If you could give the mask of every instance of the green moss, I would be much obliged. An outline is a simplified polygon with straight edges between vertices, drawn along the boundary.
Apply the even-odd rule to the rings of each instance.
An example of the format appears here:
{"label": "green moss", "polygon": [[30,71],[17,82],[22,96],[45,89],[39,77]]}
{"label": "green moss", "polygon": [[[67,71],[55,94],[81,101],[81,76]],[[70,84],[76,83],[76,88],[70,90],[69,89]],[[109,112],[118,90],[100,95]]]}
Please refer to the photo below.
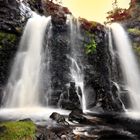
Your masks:
{"label": "green moss", "polygon": [[135,35],[140,35],[140,30],[136,28],[130,28],[129,27],[128,32],[131,33]]}
{"label": "green moss", "polygon": [[0,126],[5,126],[6,128],[4,132],[2,133],[0,133],[0,140],[33,140],[35,137],[35,131],[36,127],[34,123],[30,121],[21,121],[17,122],[6,122],[0,123]]}
{"label": "green moss", "polygon": [[97,44],[94,38],[95,38],[95,34],[91,33],[88,31],[86,31],[86,34],[90,40],[90,42],[88,44],[87,43],[85,48],[86,54],[94,54],[92,53],[96,52]]}
{"label": "green moss", "polygon": [[139,57],[140,55],[140,45],[137,43],[133,43],[133,47],[135,52]]}
{"label": "green moss", "polygon": [[94,39],[92,38],[91,42],[90,43],[86,45],[86,54],[92,54],[96,51],[97,45]]}
{"label": "green moss", "polygon": [[92,22],[92,27],[97,28],[98,25],[100,25],[96,22],[92,21],[91,24]]}
{"label": "green moss", "polygon": [[16,36],[16,35],[2,32],[0,32],[0,42],[4,41],[5,40],[6,40],[10,43],[14,43],[15,42],[17,37]]}

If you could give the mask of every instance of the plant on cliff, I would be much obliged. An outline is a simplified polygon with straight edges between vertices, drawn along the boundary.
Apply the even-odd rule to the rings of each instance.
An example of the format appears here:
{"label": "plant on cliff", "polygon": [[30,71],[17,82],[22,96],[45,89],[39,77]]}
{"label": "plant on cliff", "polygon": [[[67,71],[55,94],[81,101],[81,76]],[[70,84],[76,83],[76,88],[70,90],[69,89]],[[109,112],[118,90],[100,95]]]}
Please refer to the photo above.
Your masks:
{"label": "plant on cliff", "polygon": [[129,9],[125,9],[118,7],[118,3],[117,0],[116,0],[112,3],[113,9],[111,11],[107,12],[108,16],[106,17],[107,19],[107,23],[119,21],[125,20],[131,17],[130,12],[129,14]]}
{"label": "plant on cliff", "polygon": [[30,121],[21,121],[17,122],[4,122],[0,123],[0,127],[3,128],[3,132],[0,132],[0,140],[33,140],[35,137],[35,133],[36,127],[34,123]]}
{"label": "plant on cliff", "polygon": [[134,35],[136,35],[140,36],[140,30],[136,28],[130,28],[129,27],[128,32]]}
{"label": "plant on cliff", "polygon": [[140,1],[138,0],[131,0],[129,9],[131,16],[133,19],[137,19],[140,20],[140,13],[139,15],[140,11]]}
{"label": "plant on cliff", "polygon": [[62,6],[61,4],[61,0],[46,0],[43,4],[43,6],[45,10],[45,12],[49,15],[55,16],[53,15],[57,16],[55,15],[62,15],[60,16],[67,14],[71,14],[71,13],[68,8]]}
{"label": "plant on cliff", "polygon": [[92,38],[90,43],[86,45],[86,53],[89,54],[93,54],[96,50],[97,45],[94,39]]}
{"label": "plant on cliff", "polygon": [[[15,43],[17,40],[17,36],[14,34],[7,33],[1,32],[0,33],[0,49],[6,46],[7,47],[8,46],[12,47]],[[7,46],[7,44],[8,44],[8,45]]]}
{"label": "plant on cliff", "polygon": [[0,42],[7,40],[9,43],[12,43],[16,41],[16,35],[2,32],[0,32]]}

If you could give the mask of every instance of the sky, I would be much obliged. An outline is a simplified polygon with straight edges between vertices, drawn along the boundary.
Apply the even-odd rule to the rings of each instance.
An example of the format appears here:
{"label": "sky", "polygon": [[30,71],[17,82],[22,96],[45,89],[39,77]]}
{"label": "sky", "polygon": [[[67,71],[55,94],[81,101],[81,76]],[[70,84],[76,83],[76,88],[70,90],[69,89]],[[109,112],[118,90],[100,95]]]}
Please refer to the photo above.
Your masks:
{"label": "sky", "polygon": [[[101,23],[102,23],[107,20],[106,19],[107,14],[106,13],[112,9],[112,2],[115,0],[62,0],[63,5],[69,8],[72,13],[75,17],[79,17],[86,18],[88,20],[93,21],[97,21]],[[128,8],[129,6],[130,0],[117,0],[118,2],[118,6],[122,8]]]}

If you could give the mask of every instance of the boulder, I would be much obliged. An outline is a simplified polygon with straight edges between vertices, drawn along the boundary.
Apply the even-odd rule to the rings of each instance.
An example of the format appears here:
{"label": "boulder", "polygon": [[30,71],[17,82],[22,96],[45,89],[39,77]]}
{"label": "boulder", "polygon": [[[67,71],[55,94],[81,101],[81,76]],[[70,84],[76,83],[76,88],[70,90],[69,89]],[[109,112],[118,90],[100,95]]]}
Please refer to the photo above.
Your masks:
{"label": "boulder", "polygon": [[70,114],[69,113],[68,120],[72,122],[77,122],[81,124],[83,124],[87,123],[88,119],[87,121],[86,117],[83,116],[83,114],[82,110],[76,109],[77,110],[73,110]]}
{"label": "boulder", "polygon": [[59,124],[65,125],[69,125],[70,124],[66,121],[64,116],[56,112],[53,112],[50,116],[51,119],[55,121]]}

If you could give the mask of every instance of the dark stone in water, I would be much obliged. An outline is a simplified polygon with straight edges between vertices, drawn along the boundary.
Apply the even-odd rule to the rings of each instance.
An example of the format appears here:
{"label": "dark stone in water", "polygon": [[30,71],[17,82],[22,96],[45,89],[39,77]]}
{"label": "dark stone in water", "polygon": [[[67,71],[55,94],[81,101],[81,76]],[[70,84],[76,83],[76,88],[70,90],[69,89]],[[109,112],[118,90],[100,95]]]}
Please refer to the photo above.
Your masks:
{"label": "dark stone in water", "polygon": [[53,112],[50,116],[50,118],[60,124],[64,125],[68,125],[70,124],[66,121],[64,116],[56,112]]}
{"label": "dark stone in water", "polygon": [[111,87],[112,93],[113,103],[114,111],[122,111],[123,112],[124,111],[123,104],[123,103],[120,96],[119,97],[119,93],[120,95],[118,87],[113,83],[112,84],[112,89]]}
{"label": "dark stone in water", "polygon": [[68,119],[69,121],[73,122],[84,123],[84,124],[88,122],[87,118],[84,117],[83,114],[82,110],[77,110],[79,109],[75,110],[74,110],[69,114]]}
{"label": "dark stone in water", "polygon": [[131,100],[129,94],[127,90],[123,90],[122,92],[121,90],[120,96],[122,97],[120,97],[122,101],[123,102],[126,109],[131,108]]}
{"label": "dark stone in water", "polygon": [[[68,87],[67,87],[66,91],[65,91],[61,94],[60,103],[61,104],[59,104],[61,108],[68,109],[69,110],[80,109],[81,107],[80,100],[78,96],[79,93],[79,96],[83,96],[81,94],[81,90],[79,88],[80,87],[76,87],[75,84],[74,82],[70,82],[70,86]],[[77,89],[75,88],[78,88],[78,90]]]}
{"label": "dark stone in water", "polygon": [[[74,103],[74,105],[78,108],[79,107],[80,109],[80,101],[78,95],[79,93],[77,93],[75,82],[70,82],[70,86],[68,90],[70,91],[68,91],[69,93],[69,101],[73,103]],[[80,93],[80,94],[81,94],[82,93]]]}
{"label": "dark stone in water", "polygon": [[130,135],[126,133],[126,134],[122,132],[118,132],[114,130],[113,131],[103,130],[105,131],[100,131],[98,134],[100,138],[97,140],[139,140],[134,136],[130,136],[132,135],[128,136]]}

